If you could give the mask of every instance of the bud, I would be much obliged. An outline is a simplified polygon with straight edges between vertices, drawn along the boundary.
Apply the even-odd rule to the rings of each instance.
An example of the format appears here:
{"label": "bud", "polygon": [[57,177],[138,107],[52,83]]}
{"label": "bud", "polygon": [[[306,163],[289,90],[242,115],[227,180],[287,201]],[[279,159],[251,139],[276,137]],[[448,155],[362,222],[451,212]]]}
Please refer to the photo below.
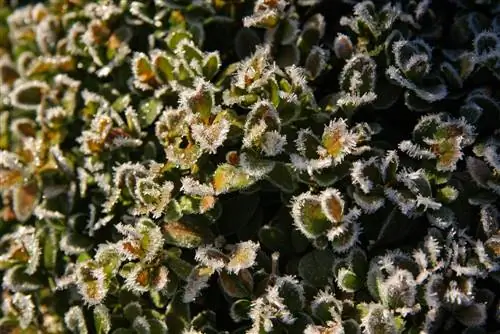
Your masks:
{"label": "bud", "polygon": [[325,18],[322,14],[318,13],[308,18],[304,24],[298,41],[298,45],[304,54],[309,54],[315,45],[320,44],[321,40],[324,36],[326,27],[326,22]]}
{"label": "bud", "polygon": [[316,46],[314,46],[309,54],[306,59],[305,63],[305,67],[308,72],[311,79],[315,79],[320,76],[327,66],[328,63],[329,53],[328,51]]}
{"label": "bud", "polygon": [[336,57],[340,59],[346,59],[350,58],[353,52],[354,48],[352,43],[349,37],[346,35],[339,33],[336,38],[335,38],[333,47]]}

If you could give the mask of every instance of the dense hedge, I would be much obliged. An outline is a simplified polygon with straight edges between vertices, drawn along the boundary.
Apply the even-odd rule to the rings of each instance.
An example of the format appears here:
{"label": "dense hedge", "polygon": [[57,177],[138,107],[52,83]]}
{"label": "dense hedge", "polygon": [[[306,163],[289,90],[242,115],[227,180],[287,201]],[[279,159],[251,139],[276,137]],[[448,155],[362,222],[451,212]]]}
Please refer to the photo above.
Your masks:
{"label": "dense hedge", "polygon": [[500,6],[496,0],[406,0],[402,1],[240,0],[50,0],[29,4],[0,0],[0,276],[2,283],[0,333],[254,333],[368,333],[493,333],[500,325],[500,200]]}

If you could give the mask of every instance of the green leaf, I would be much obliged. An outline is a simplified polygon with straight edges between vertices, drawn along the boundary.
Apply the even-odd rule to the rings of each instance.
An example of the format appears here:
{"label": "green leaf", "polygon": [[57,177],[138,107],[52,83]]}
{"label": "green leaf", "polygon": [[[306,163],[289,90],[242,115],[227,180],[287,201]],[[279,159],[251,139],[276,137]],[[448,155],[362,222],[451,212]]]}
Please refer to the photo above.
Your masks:
{"label": "green leaf", "polygon": [[180,258],[180,253],[178,254],[171,249],[167,252],[167,262],[168,268],[174,272],[180,279],[185,280],[187,279],[194,267],[193,265],[192,265],[188,262]]}
{"label": "green leaf", "polygon": [[115,111],[120,112],[124,111],[130,104],[131,103],[131,99],[130,94],[126,94],[119,97],[115,100],[111,106]]}
{"label": "green leaf", "polygon": [[301,253],[305,251],[310,244],[308,239],[299,231],[295,229],[291,231],[291,243],[296,253]]}
{"label": "green leaf", "polygon": [[348,292],[354,292],[361,288],[362,286],[363,281],[352,271],[348,269],[344,268],[340,268],[340,269],[337,273],[337,283],[338,285],[343,291]]}
{"label": "green leaf", "polygon": [[287,164],[283,163],[277,162],[274,167],[270,173],[266,175],[266,179],[281,190],[286,193],[293,193],[297,187],[295,179],[293,176],[291,168]]}
{"label": "green leaf", "polygon": [[327,250],[314,250],[302,257],[299,263],[298,269],[300,277],[304,279],[306,283],[319,288],[323,287],[331,283],[331,280],[333,275],[332,270],[334,259],[334,254],[330,250],[326,249]]}
{"label": "green leaf", "polygon": [[95,329],[97,334],[108,334],[111,328],[111,323],[109,315],[109,311],[106,306],[102,305],[97,305],[94,309],[93,313]]}
{"label": "green leaf", "polygon": [[148,321],[150,328],[150,333],[153,334],[166,334],[168,333],[168,329],[163,321],[156,319],[148,319]]}
{"label": "green leaf", "polygon": [[216,314],[214,311],[210,310],[205,310],[198,313],[196,316],[195,315],[191,321],[191,327],[196,328],[203,328],[212,324],[215,323],[216,319]]}
{"label": "green leaf", "polygon": [[123,313],[129,322],[133,322],[135,318],[136,318],[142,315],[143,313],[142,307],[140,303],[138,302],[132,302],[128,304],[123,308]]}
{"label": "green leaf", "polygon": [[30,182],[25,184],[24,184],[13,187],[12,196],[12,207],[17,219],[22,222],[24,222],[30,218],[34,209],[38,203],[39,195],[39,190],[37,182]]}
{"label": "green leaf", "polygon": [[164,221],[167,222],[171,221],[178,220],[182,217],[182,209],[178,201],[174,200],[171,200],[167,206],[165,212]]}
{"label": "green leaf", "polygon": [[298,44],[302,54],[307,55],[310,51],[313,46],[319,43],[321,38],[324,33],[324,19],[321,14],[317,14],[310,17],[305,23],[300,36],[299,35]]}
{"label": "green leaf", "polygon": [[203,74],[207,80],[211,80],[217,73],[219,70],[221,66],[221,60],[218,52],[212,52],[205,56],[203,60],[203,64],[202,68],[203,70]]}
{"label": "green leaf", "polygon": [[230,309],[230,313],[231,317],[235,322],[239,322],[243,320],[249,319],[249,313],[251,309],[251,301],[246,299],[239,299],[232,304]]}
{"label": "green leaf", "polygon": [[247,224],[240,227],[236,233],[239,240],[248,240],[253,239],[258,236],[258,231],[262,225],[263,215],[263,210],[261,207],[257,207],[256,211],[252,216]]}
{"label": "green leaf", "polygon": [[461,77],[459,72],[453,67],[453,65],[448,62],[443,62],[440,66],[440,70],[444,77],[448,85],[455,89],[460,89],[463,85],[463,81]]}
{"label": "green leaf", "polygon": [[291,247],[291,241],[289,236],[286,232],[281,229],[274,226],[265,225],[260,228],[259,233],[259,239],[262,244],[271,251],[277,251],[281,253],[289,253],[293,251]]}
{"label": "green leaf", "polygon": [[217,194],[220,194],[244,189],[251,185],[254,181],[252,177],[244,172],[243,169],[233,166],[229,164],[221,164],[216,170],[213,176],[213,186]]}
{"label": "green leaf", "polygon": [[394,208],[385,220],[381,228],[375,243],[379,245],[395,244],[405,239],[414,232],[415,225],[415,221],[410,219],[406,216],[401,213],[397,208]]}
{"label": "green leaf", "polygon": [[190,40],[192,39],[192,35],[190,32],[183,30],[171,30],[168,35],[166,39],[167,44],[169,48],[173,51],[175,50],[180,42],[185,39]]}
{"label": "green leaf", "polygon": [[168,329],[170,333],[182,333],[184,329],[188,326],[191,320],[191,317],[189,304],[183,303],[182,293],[178,293],[172,300],[168,306],[166,312],[166,322]]}
{"label": "green leaf", "polygon": [[155,72],[157,76],[163,83],[167,83],[171,81],[175,80],[174,70],[174,66],[172,64],[170,57],[165,54],[159,54],[152,58],[153,64]]}
{"label": "green leaf", "polygon": [[484,325],[487,319],[487,312],[486,305],[481,303],[475,303],[470,305],[457,308],[454,312],[457,320],[464,325],[468,327],[480,326]]}
{"label": "green leaf", "polygon": [[142,128],[150,126],[156,119],[160,114],[163,108],[163,104],[160,100],[153,98],[146,100],[141,102],[139,109],[139,121]]}
{"label": "green leaf", "polygon": [[344,333],[347,334],[358,334],[361,332],[359,324],[353,319],[349,319],[342,322],[342,325],[344,329]]}
{"label": "green leaf", "polygon": [[125,328],[119,328],[115,330],[111,333],[114,334],[136,334],[136,332],[134,330]]}
{"label": "green leaf", "polygon": [[388,109],[394,105],[400,97],[403,90],[400,86],[396,86],[391,84],[385,79],[379,79],[376,83],[375,88],[375,92],[377,96],[376,100],[374,101],[372,105],[374,109],[381,110]]}
{"label": "green leaf", "polygon": [[294,65],[297,65],[300,60],[300,52],[298,48],[294,45],[286,45],[279,48],[276,60],[276,61],[282,69],[283,68]]}
{"label": "green leaf", "polygon": [[176,221],[172,221],[163,225],[163,233],[166,243],[180,247],[187,248],[195,248],[213,241],[214,236],[208,227],[190,222]]}
{"label": "green leaf", "polygon": [[324,215],[321,203],[318,197],[309,193],[303,193],[294,199],[292,206],[292,214],[295,224],[304,235],[310,239],[313,239],[325,233],[332,225],[332,222]]}
{"label": "green leaf", "polygon": [[236,53],[240,60],[248,57],[255,52],[256,48],[261,42],[260,38],[254,30],[250,28],[242,28],[237,32],[234,43]]}
{"label": "green leaf", "polygon": [[247,298],[251,297],[252,292],[253,288],[253,279],[250,272],[247,270],[242,270],[237,274],[229,273],[226,271],[221,271],[219,274],[219,281],[223,291],[228,295],[233,298]]}
{"label": "green leaf", "polygon": [[36,110],[37,108],[43,100],[46,93],[50,91],[50,87],[44,82],[38,81],[29,81],[24,83],[13,89],[10,96],[12,105],[17,108],[24,110]]}
{"label": "green leaf", "polygon": [[287,332],[289,334],[303,334],[305,330],[305,329],[309,324],[313,324],[314,322],[310,316],[305,313],[298,313],[297,318],[292,325],[288,325]]}
{"label": "green leaf", "polygon": [[45,268],[49,270],[54,269],[56,264],[58,251],[58,243],[56,231],[52,228],[49,228],[45,234],[44,243],[43,249],[44,263]]}

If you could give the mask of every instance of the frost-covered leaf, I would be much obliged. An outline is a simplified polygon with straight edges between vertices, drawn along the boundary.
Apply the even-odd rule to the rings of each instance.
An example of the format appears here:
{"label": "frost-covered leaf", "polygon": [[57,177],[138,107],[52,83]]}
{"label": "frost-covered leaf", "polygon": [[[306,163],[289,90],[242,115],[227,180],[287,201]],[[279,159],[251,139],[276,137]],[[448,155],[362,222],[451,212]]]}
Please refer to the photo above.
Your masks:
{"label": "frost-covered leaf", "polygon": [[292,216],[296,227],[308,238],[313,239],[325,233],[332,226],[332,222],[328,219],[323,210],[321,201],[319,197],[309,192],[306,192],[294,198],[292,204]]}
{"label": "frost-covered leaf", "polygon": [[300,259],[298,267],[298,271],[300,276],[309,284],[315,287],[323,287],[330,283],[332,278],[332,268],[333,264],[334,256],[332,252],[327,250],[315,250],[308,253]]}

